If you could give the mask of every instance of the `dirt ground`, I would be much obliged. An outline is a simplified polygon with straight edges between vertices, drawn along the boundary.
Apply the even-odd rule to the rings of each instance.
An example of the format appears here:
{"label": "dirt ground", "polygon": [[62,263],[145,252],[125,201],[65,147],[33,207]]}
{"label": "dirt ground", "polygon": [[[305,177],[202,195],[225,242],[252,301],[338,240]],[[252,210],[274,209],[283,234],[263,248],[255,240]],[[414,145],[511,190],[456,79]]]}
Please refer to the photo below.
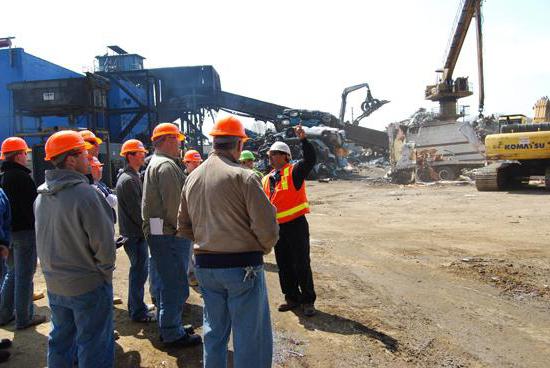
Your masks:
{"label": "dirt ground", "polygon": [[[318,300],[319,315],[308,319],[299,312],[277,313],[276,306],[282,301],[273,254],[268,256],[266,266],[275,339],[275,367],[549,367],[550,358],[550,212],[544,209],[549,197],[541,190],[506,193],[479,193],[470,185],[397,186],[365,180],[360,181],[308,182],[312,212],[309,218],[311,229],[311,255]],[[115,307],[115,325],[121,336],[116,345],[116,367],[201,367],[201,348],[168,350],[160,345],[155,326],[128,322],[125,303]],[[49,324],[34,329],[14,333],[13,325],[0,330],[0,337],[14,338],[13,355],[9,367],[44,367]],[[123,251],[119,249],[115,279],[115,293],[126,301],[128,261]],[[201,331],[201,300],[198,292],[192,291],[183,319]],[[39,313],[49,313],[45,299],[37,303]],[[36,275],[36,290],[45,288],[42,276]]]}

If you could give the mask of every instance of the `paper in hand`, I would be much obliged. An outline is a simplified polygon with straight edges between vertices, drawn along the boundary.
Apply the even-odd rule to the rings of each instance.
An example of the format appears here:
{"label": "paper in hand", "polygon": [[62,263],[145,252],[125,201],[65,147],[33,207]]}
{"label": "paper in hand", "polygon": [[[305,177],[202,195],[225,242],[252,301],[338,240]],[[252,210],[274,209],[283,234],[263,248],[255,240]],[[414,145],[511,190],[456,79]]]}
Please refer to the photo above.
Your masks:
{"label": "paper in hand", "polygon": [[163,235],[163,219],[161,218],[151,218],[149,219],[150,225],[150,231],[151,235]]}

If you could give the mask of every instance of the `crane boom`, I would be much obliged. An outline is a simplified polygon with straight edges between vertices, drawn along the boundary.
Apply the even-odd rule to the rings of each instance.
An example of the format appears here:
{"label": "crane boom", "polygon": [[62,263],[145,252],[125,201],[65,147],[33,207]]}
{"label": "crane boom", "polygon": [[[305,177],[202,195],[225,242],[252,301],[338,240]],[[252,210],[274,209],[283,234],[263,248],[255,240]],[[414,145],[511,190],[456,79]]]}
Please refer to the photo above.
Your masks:
{"label": "crane boom", "polygon": [[477,38],[478,70],[480,83],[479,88],[479,111],[482,112],[484,103],[483,63],[482,50],[481,7],[482,0],[461,0],[459,9],[447,51],[443,69],[437,72],[443,73],[439,77],[437,84],[427,86],[425,93],[426,99],[433,101],[438,101],[440,105],[440,118],[453,120],[458,117],[457,110],[457,99],[470,96],[474,93],[470,90],[467,77],[453,79],[453,74],[470,25],[473,17],[475,16],[477,25],[476,30]]}
{"label": "crane boom", "polygon": [[463,2],[461,13],[456,23],[451,42],[447,51],[447,55],[444,66],[443,80],[451,80],[459,56],[465,39],[472,19],[475,13],[476,5],[480,5],[480,0],[462,0]]}

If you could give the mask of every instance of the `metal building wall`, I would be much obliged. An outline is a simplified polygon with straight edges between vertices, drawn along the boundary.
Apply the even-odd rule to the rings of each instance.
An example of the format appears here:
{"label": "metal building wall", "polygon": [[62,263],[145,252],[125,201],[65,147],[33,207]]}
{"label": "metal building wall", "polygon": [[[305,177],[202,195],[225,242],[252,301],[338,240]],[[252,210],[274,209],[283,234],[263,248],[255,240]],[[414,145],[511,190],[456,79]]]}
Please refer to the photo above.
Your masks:
{"label": "metal building wall", "polygon": [[[43,80],[65,78],[80,78],[84,76],[80,74],[25,52],[23,48],[13,48],[9,49],[0,49],[0,141],[15,133],[15,125],[13,117],[13,107],[10,92],[7,88],[8,83],[23,81]],[[66,119],[60,118],[45,118],[43,121],[43,126],[66,125]],[[24,127],[31,128],[36,124],[34,118],[24,118],[23,123]]]}

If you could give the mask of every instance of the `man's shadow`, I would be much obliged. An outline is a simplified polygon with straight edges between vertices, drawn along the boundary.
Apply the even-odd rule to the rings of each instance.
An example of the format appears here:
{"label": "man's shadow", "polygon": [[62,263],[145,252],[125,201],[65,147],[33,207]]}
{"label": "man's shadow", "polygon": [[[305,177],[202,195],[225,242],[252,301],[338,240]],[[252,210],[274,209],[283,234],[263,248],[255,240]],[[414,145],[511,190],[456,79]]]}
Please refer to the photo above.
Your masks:
{"label": "man's shadow", "polygon": [[[142,323],[130,322],[128,314],[126,310],[116,308],[114,312],[115,324],[115,328],[119,333],[121,337],[127,336],[131,336],[138,339],[146,339],[150,341],[154,348],[176,358],[178,367],[199,368],[203,366],[202,360],[203,354],[203,346],[201,345],[189,348],[173,347],[166,347],[160,340],[158,326],[158,322]],[[141,367],[142,360],[140,352],[134,350],[125,352],[118,342],[115,347],[116,349],[116,367],[123,368],[134,368]],[[190,324],[196,329],[202,325],[202,307],[194,304],[185,304],[182,315],[182,319],[185,324]],[[232,367],[233,356],[231,351],[228,351],[228,367]]]}
{"label": "man's shadow", "polygon": [[292,311],[299,319],[299,323],[302,325],[308,330],[312,331],[317,330],[345,335],[364,335],[369,337],[382,343],[386,349],[392,352],[397,352],[399,344],[396,339],[382,332],[376,330],[356,321],[343,317],[318,310],[315,316],[311,317],[304,316],[301,310],[296,309]]}
{"label": "man's shadow", "polygon": [[[3,328],[13,331],[14,335],[11,348],[7,349],[11,354],[6,366],[11,367],[45,367],[47,364],[48,335],[41,334],[36,330],[40,326],[41,328],[44,324],[27,328],[23,330],[19,330],[15,329],[15,322]],[[48,319],[47,325],[50,320],[50,312],[49,308],[45,306],[40,307],[34,306],[34,313],[38,315],[45,315]]]}

